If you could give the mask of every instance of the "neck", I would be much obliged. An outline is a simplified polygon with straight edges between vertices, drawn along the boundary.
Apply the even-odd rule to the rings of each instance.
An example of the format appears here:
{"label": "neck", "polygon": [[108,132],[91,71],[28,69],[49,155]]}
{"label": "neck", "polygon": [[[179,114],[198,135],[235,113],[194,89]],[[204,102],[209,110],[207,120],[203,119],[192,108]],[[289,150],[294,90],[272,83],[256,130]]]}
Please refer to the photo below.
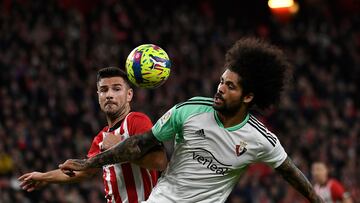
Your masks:
{"label": "neck", "polygon": [[110,128],[112,127],[120,121],[123,120],[130,111],[130,106],[128,105],[126,105],[125,108],[124,108],[120,111],[112,115],[106,115],[107,123],[108,123],[108,127]]}
{"label": "neck", "polygon": [[236,112],[232,113],[228,113],[228,114],[217,111],[218,118],[219,118],[222,123],[225,129],[226,128],[231,127],[241,123],[246,117],[248,113],[247,109],[242,107],[245,107],[243,106]]}

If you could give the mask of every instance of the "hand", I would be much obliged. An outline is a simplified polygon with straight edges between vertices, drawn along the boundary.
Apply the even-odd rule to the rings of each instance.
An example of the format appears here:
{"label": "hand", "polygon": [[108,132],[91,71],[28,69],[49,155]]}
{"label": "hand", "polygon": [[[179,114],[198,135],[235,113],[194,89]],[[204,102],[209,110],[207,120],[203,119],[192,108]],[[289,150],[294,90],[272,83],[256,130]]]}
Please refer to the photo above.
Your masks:
{"label": "hand", "polygon": [[59,167],[62,171],[64,173],[70,176],[73,176],[74,174],[73,170],[74,171],[82,171],[88,169],[87,164],[87,159],[68,159],[68,160],[64,162],[65,163],[59,165]]}
{"label": "hand", "polygon": [[32,173],[27,173],[18,178],[18,179],[21,183],[20,182],[20,187],[28,192],[30,192],[45,186],[49,183],[47,182],[42,180],[42,175],[43,177],[44,173],[38,172],[30,172]]}
{"label": "hand", "polygon": [[122,139],[120,135],[117,135],[113,133],[106,133],[106,135],[103,141],[102,146],[102,150],[106,150],[110,148],[115,145],[121,141],[122,141]]}

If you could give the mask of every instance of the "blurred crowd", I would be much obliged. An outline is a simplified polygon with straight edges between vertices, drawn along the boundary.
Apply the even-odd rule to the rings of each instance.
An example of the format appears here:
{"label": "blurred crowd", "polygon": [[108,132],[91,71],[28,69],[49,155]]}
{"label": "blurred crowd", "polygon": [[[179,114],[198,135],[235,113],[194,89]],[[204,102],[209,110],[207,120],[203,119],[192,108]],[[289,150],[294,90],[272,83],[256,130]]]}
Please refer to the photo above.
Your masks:
{"label": "blurred crowd", "polygon": [[[168,52],[172,61],[172,70],[170,78],[163,86],[154,90],[135,89],[135,96],[132,106],[133,110],[145,112],[155,121],[168,109],[177,103],[198,95],[213,97],[223,66],[225,51],[241,36],[257,36],[270,41],[284,49],[295,69],[290,87],[286,89],[279,107],[263,112],[257,112],[258,117],[278,136],[288,154],[311,181],[310,165],[314,161],[324,161],[329,165],[332,176],[340,180],[351,194],[355,202],[360,198],[360,32],[359,5],[351,4],[356,1],[332,1],[326,4],[321,1],[301,1],[299,13],[288,23],[277,22],[266,8],[266,1],[230,1],[226,4],[216,1],[162,1],[158,3],[126,0],[84,1],[53,0],[49,1],[3,0],[0,5],[0,202],[25,202],[90,203],[105,202],[101,175],[90,181],[71,185],[51,185],[41,190],[29,193],[20,190],[17,178],[25,172],[52,170],[68,158],[85,158],[93,138],[106,122],[98,106],[96,90],[96,71],[109,65],[124,68],[126,57],[135,46],[146,43],[157,44]],[[253,165],[240,181],[229,198],[230,203],[248,202],[263,203],[279,202],[288,203],[304,202],[303,198],[298,194],[279,176],[263,165]]]}

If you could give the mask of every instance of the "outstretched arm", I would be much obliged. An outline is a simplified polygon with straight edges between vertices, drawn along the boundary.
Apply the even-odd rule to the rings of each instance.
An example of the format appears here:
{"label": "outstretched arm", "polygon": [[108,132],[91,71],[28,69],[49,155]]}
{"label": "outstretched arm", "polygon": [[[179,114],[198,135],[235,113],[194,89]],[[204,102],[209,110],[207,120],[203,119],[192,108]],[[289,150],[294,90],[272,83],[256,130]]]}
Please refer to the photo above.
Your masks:
{"label": "outstretched arm", "polygon": [[111,148],[91,158],[87,159],[72,159],[68,160],[63,164],[59,165],[60,169],[67,171],[75,171],[84,170],[90,168],[97,168],[110,164],[126,162],[137,160],[143,156],[148,152],[155,147],[158,147],[162,145],[162,143],[156,139],[151,130],[140,135],[130,137],[122,142],[117,144]]}
{"label": "outstretched arm", "polygon": [[96,169],[91,169],[83,171],[76,172],[72,174],[72,176],[65,175],[61,170],[57,169],[58,170],[54,170],[42,173],[43,172],[38,172],[36,171],[24,174],[20,177],[17,179],[20,181],[20,185],[22,189],[27,191],[30,192],[34,190],[38,189],[52,183],[70,183],[79,182],[85,179],[92,177],[98,170]]}
{"label": "outstretched arm", "polygon": [[305,176],[295,165],[289,157],[287,157],[285,161],[275,170],[299,192],[304,196],[311,202],[314,203],[319,203],[323,202],[321,198],[316,194],[311,184]]}

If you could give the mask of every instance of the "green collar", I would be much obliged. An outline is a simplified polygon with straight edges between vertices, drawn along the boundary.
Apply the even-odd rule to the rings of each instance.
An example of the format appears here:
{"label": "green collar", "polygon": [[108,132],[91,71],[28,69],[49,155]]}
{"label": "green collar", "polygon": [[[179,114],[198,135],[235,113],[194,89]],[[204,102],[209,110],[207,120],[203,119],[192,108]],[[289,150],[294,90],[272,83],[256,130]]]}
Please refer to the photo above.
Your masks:
{"label": "green collar", "polygon": [[[226,128],[225,129],[229,131],[235,131],[241,128],[246,124],[249,119],[249,116],[251,115],[247,114],[245,118],[241,123],[234,126],[233,126]],[[214,113],[215,119],[218,125],[222,128],[224,128],[224,127],[222,123],[218,117],[217,113],[216,112],[215,110]]]}

